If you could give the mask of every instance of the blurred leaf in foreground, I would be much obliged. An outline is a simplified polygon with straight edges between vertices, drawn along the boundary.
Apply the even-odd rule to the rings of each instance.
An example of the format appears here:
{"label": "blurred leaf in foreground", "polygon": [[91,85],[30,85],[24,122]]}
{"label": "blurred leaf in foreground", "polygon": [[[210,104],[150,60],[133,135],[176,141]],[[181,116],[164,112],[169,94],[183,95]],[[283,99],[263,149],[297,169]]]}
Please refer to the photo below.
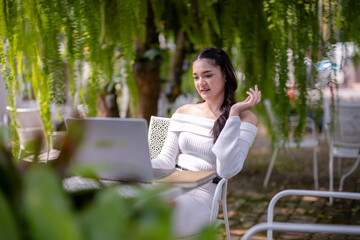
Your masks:
{"label": "blurred leaf in foreground", "polygon": [[80,233],[80,229],[71,206],[70,199],[65,194],[62,188],[60,181],[55,173],[45,166],[38,165],[28,169],[25,176],[24,187],[24,200],[23,205],[25,212],[25,218],[29,224],[31,239],[44,240],[50,239],[57,240],[70,239],[75,240],[82,239]]}
{"label": "blurred leaf in foreground", "polygon": [[16,240],[20,239],[19,232],[16,225],[16,222],[12,213],[10,210],[11,209],[9,205],[4,197],[2,192],[0,190],[0,239],[12,240]]}

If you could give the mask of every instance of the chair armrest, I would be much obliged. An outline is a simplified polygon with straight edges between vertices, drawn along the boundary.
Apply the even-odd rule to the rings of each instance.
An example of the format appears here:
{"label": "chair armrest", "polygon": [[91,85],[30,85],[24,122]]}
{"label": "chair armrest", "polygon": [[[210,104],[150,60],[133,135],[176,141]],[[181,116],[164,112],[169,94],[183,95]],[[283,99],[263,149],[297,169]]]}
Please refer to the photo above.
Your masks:
{"label": "chair armrest", "polygon": [[257,233],[267,230],[285,231],[300,232],[323,232],[327,233],[346,234],[360,235],[360,229],[359,225],[350,226],[348,225],[323,224],[317,224],[293,223],[276,222],[272,223],[260,223],[253,226],[244,234],[241,240],[248,240],[252,236]]}
{"label": "chair armrest", "polygon": [[223,201],[226,201],[227,186],[228,181],[226,178],[222,178],[217,184],[215,191],[214,196],[212,203],[212,210],[210,218],[210,220],[214,220],[218,213],[218,208],[217,206],[219,202],[223,199]]}
{"label": "chair armrest", "polygon": [[[360,201],[360,193],[348,192],[341,192],[327,191],[305,190],[287,189],[289,190],[285,190],[281,191],[274,196],[271,200],[268,206],[268,210],[267,223],[269,224],[273,223],[274,210],[276,202],[283,197],[296,195],[297,196],[304,196],[325,197],[331,197],[347,199],[359,199]],[[272,232],[270,229],[268,232],[268,239],[272,239]]]}
{"label": "chair armrest", "polygon": [[288,189],[289,190],[285,190],[281,191],[274,196],[271,200],[268,207],[268,219],[267,217],[268,222],[272,222],[273,220],[273,212],[275,205],[279,199],[283,198],[282,197],[294,195],[299,196],[304,196],[325,197],[331,197],[347,199],[359,199],[360,201],[360,193],[348,192],[323,191],[310,190],[306,190]]}
{"label": "chair armrest", "polygon": [[228,218],[227,207],[227,193],[228,179],[224,178],[222,178],[217,184],[214,195],[212,203],[211,213],[210,216],[210,220],[211,222],[215,220],[217,215],[218,215],[219,205],[220,201],[222,200],[222,208],[224,216],[224,221],[226,232],[227,239],[230,239],[230,230]]}

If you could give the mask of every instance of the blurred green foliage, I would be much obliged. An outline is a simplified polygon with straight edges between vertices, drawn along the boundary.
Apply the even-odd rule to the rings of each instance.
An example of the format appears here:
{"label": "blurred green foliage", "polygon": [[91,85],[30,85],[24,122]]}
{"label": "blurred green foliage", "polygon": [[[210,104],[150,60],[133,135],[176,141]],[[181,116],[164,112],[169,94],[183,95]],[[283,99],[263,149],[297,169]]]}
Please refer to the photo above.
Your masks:
{"label": "blurred green foliage", "polygon": [[[318,76],[317,65],[324,60],[336,61],[336,43],[344,44],[343,53],[345,61],[346,44],[354,45],[354,54],[349,52],[347,57],[359,58],[360,1],[356,0],[195,0],[127,0],[115,1],[93,0],[51,0],[43,1],[21,0],[0,0],[0,70],[8,91],[8,105],[16,108],[16,95],[25,92],[35,98],[40,107],[46,131],[51,133],[52,127],[49,102],[61,105],[67,100],[75,105],[87,105],[88,116],[96,116],[98,109],[98,96],[115,90],[116,94],[129,97],[129,103],[122,106],[128,116],[145,116],[149,121],[149,114],[157,115],[158,93],[161,89],[171,103],[181,94],[193,94],[194,90],[191,69],[191,59],[202,47],[213,46],[224,48],[230,56],[236,70],[239,74],[240,86],[237,91],[237,100],[245,99],[247,90],[257,84],[262,92],[262,97],[270,99],[279,120],[276,127],[280,129],[282,138],[287,139],[290,131],[289,119],[293,114],[301,117],[295,135],[299,139],[306,131],[305,120],[308,115],[313,115],[319,120],[322,114],[322,90],[337,79],[333,73],[326,79]],[[260,117],[266,118],[264,106],[259,105],[254,109]],[[152,65],[158,71],[146,72],[147,64]],[[141,108],[141,102],[151,103],[151,107]],[[150,78],[140,77],[140,73]],[[16,135],[14,127],[11,132]],[[138,62],[141,68],[135,67]]]}
{"label": "blurred green foliage", "polygon": [[[68,239],[75,240],[82,239],[93,240],[97,239],[156,240],[175,239],[171,230],[171,216],[173,207],[172,203],[158,195],[161,190],[156,187],[149,189],[142,189],[135,198],[124,198],[118,192],[116,186],[71,193],[64,190],[62,183],[64,173],[69,172],[67,159],[73,154],[81,137],[77,136],[67,136],[64,143],[59,159],[46,164],[32,163],[25,166],[23,162],[16,164],[8,144],[9,139],[5,137],[8,130],[2,126],[0,130],[0,239],[13,240],[25,239],[29,240]],[[216,230],[213,226],[209,226],[198,235],[197,239],[216,239]],[[79,135],[81,130],[75,133]]]}

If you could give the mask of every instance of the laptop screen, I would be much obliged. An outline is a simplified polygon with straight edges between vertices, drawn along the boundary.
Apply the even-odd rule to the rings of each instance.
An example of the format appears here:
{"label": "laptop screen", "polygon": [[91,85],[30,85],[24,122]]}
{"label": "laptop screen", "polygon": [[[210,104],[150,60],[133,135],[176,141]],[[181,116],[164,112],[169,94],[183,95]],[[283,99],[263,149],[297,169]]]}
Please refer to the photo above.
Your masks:
{"label": "laptop screen", "polygon": [[65,120],[68,131],[72,131],[76,124],[83,124],[84,128],[84,137],[72,160],[76,166],[90,168],[99,177],[105,179],[140,182],[151,182],[153,178],[147,135],[147,123],[145,119],[137,118],[91,118],[81,119],[69,118]]}

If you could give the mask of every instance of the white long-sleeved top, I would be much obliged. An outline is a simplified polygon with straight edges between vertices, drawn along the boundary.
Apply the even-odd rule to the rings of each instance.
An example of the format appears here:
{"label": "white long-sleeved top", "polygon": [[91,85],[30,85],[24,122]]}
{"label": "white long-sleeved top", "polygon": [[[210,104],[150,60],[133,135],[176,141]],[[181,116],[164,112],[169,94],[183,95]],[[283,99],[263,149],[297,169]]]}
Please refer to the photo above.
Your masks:
{"label": "white long-sleeved top", "polygon": [[152,159],[152,166],[156,168],[174,168],[175,164],[179,165],[190,170],[197,171],[216,171],[218,175],[223,178],[229,178],[234,176],[241,171],[246,157],[249,150],[252,145],[257,133],[257,127],[249,123],[241,121],[238,116],[229,117],[215,144],[211,135],[211,130],[216,120],[179,113],[173,113],[165,142],[161,152],[156,159]]}

